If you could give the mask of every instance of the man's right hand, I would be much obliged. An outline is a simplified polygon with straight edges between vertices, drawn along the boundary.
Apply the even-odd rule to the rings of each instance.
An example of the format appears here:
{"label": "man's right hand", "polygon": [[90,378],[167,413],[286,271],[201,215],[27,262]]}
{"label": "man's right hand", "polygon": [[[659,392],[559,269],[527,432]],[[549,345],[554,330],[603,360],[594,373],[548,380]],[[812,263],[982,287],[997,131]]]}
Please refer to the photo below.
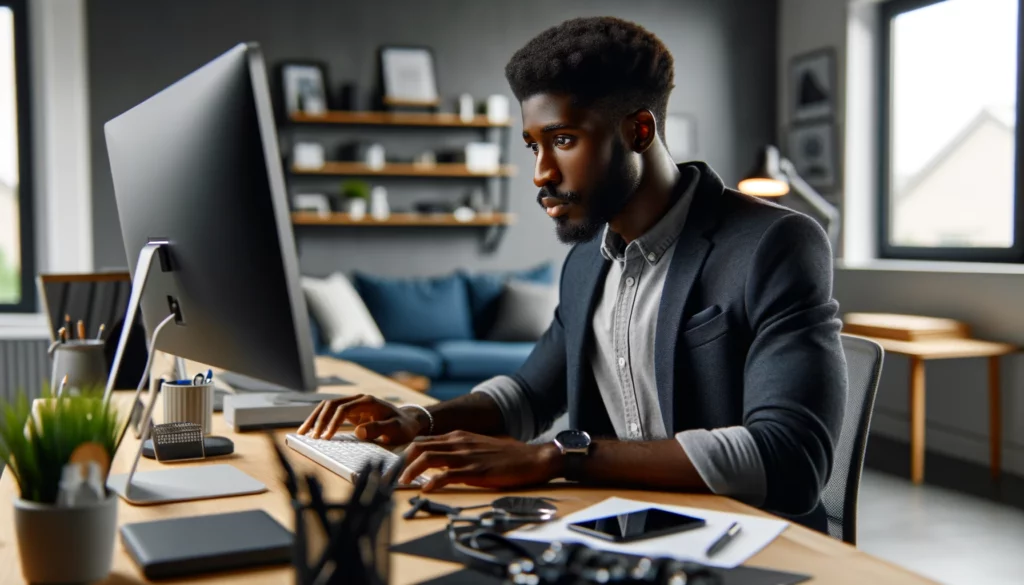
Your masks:
{"label": "man's right hand", "polygon": [[309,434],[312,438],[330,439],[344,423],[351,423],[356,425],[354,433],[360,440],[377,440],[384,444],[404,444],[410,442],[423,431],[422,413],[412,409],[401,409],[392,404],[368,395],[356,395],[348,397],[321,402],[306,420],[298,429],[298,434]]}

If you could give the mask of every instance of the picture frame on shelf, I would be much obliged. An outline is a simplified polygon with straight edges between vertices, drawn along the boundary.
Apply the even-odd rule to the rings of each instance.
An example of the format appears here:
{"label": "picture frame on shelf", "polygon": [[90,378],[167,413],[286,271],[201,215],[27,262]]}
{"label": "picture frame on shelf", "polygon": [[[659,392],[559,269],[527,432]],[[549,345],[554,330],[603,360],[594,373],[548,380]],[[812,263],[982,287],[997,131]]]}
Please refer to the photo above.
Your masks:
{"label": "picture frame on shelf", "polygon": [[289,61],[279,64],[279,70],[283,107],[285,114],[290,116],[300,112],[314,115],[323,114],[329,109],[327,88],[328,80],[325,63],[317,61]]}
{"label": "picture frame on shelf", "polygon": [[696,120],[693,115],[681,113],[668,113],[664,122],[665,132],[665,144],[675,162],[680,163],[692,160],[697,154]]}
{"label": "picture frame on shelf", "polygon": [[787,154],[801,177],[810,185],[823,193],[835,192],[839,181],[838,160],[838,147],[835,124],[827,121],[792,125],[788,135]]}
{"label": "picture frame on shelf", "polygon": [[381,99],[384,106],[392,108],[412,107],[417,108],[436,108],[440,102],[437,86],[435,61],[433,52],[429,47],[388,45],[380,47],[379,56],[381,91]]}
{"label": "picture frame on shelf", "polygon": [[836,53],[834,48],[826,47],[794,56],[789,62],[789,87],[790,119],[792,123],[831,119],[835,115],[836,103],[835,95],[837,87],[836,64]]}

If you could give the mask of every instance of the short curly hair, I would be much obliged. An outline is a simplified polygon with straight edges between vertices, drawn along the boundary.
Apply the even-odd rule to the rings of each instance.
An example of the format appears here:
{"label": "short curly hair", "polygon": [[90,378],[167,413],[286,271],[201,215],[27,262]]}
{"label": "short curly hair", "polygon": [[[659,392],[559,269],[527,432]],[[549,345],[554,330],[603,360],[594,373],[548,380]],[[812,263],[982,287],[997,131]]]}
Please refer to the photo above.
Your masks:
{"label": "short curly hair", "polygon": [[664,124],[669,96],[673,86],[673,58],[662,42],[654,35],[637,24],[614,17],[593,17],[572,19],[543,31],[515,53],[506,66],[505,74],[515,96],[520,102],[539,93],[559,93],[571,95],[578,104],[585,107],[598,107],[615,116],[624,116],[643,108],[650,109],[656,119],[660,135],[664,141]]}

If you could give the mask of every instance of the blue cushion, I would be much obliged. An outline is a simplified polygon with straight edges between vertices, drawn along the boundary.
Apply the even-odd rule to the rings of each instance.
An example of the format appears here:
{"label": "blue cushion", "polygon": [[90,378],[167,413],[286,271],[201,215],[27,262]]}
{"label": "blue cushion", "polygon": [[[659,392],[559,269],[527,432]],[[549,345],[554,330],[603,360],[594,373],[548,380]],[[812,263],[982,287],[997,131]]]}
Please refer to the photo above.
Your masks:
{"label": "blue cushion", "polygon": [[509,342],[477,341],[449,341],[435,344],[434,348],[443,360],[447,379],[452,380],[474,380],[481,381],[497,375],[510,375],[518,371],[529,355],[535,344],[531,342]]}
{"label": "blue cushion", "polygon": [[504,283],[510,279],[527,281],[545,284],[552,284],[554,280],[554,268],[552,263],[548,262],[532,268],[517,271],[471,274],[463,272],[461,274],[466,281],[476,338],[485,338],[495,322],[499,301],[503,291]]}
{"label": "blue cushion", "polygon": [[312,345],[314,354],[320,355],[319,354],[327,352],[327,349],[324,343],[321,330],[315,318],[311,314],[309,317],[310,329],[312,337]]}
{"label": "blue cushion", "polygon": [[434,378],[440,377],[443,372],[443,363],[440,356],[435,351],[417,346],[390,342],[379,348],[365,347],[353,347],[332,355],[338,358],[354,362],[382,375],[388,375],[400,371],[408,372]]}
{"label": "blue cushion", "polygon": [[465,282],[459,275],[430,278],[386,278],[357,273],[353,275],[355,286],[387,342],[394,342],[426,345],[439,341],[473,339],[473,330]]}

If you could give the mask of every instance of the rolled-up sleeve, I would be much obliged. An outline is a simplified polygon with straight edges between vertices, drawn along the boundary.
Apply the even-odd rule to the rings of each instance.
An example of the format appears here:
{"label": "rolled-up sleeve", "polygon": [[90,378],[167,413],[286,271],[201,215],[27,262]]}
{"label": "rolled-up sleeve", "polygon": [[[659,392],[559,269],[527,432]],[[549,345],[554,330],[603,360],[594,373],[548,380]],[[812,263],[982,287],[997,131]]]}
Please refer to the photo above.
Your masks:
{"label": "rolled-up sleeve", "polygon": [[515,380],[508,376],[497,376],[478,385],[471,391],[484,394],[492,398],[497,405],[504,420],[505,428],[508,435],[522,441],[527,441],[533,438],[537,433],[536,423],[530,402],[526,394]]}
{"label": "rolled-up sleeve", "polygon": [[732,497],[753,506],[760,506],[765,501],[766,489],[765,470],[755,441],[749,430],[740,426],[712,430],[694,429],[678,433],[674,436],[701,477],[714,494]]}

